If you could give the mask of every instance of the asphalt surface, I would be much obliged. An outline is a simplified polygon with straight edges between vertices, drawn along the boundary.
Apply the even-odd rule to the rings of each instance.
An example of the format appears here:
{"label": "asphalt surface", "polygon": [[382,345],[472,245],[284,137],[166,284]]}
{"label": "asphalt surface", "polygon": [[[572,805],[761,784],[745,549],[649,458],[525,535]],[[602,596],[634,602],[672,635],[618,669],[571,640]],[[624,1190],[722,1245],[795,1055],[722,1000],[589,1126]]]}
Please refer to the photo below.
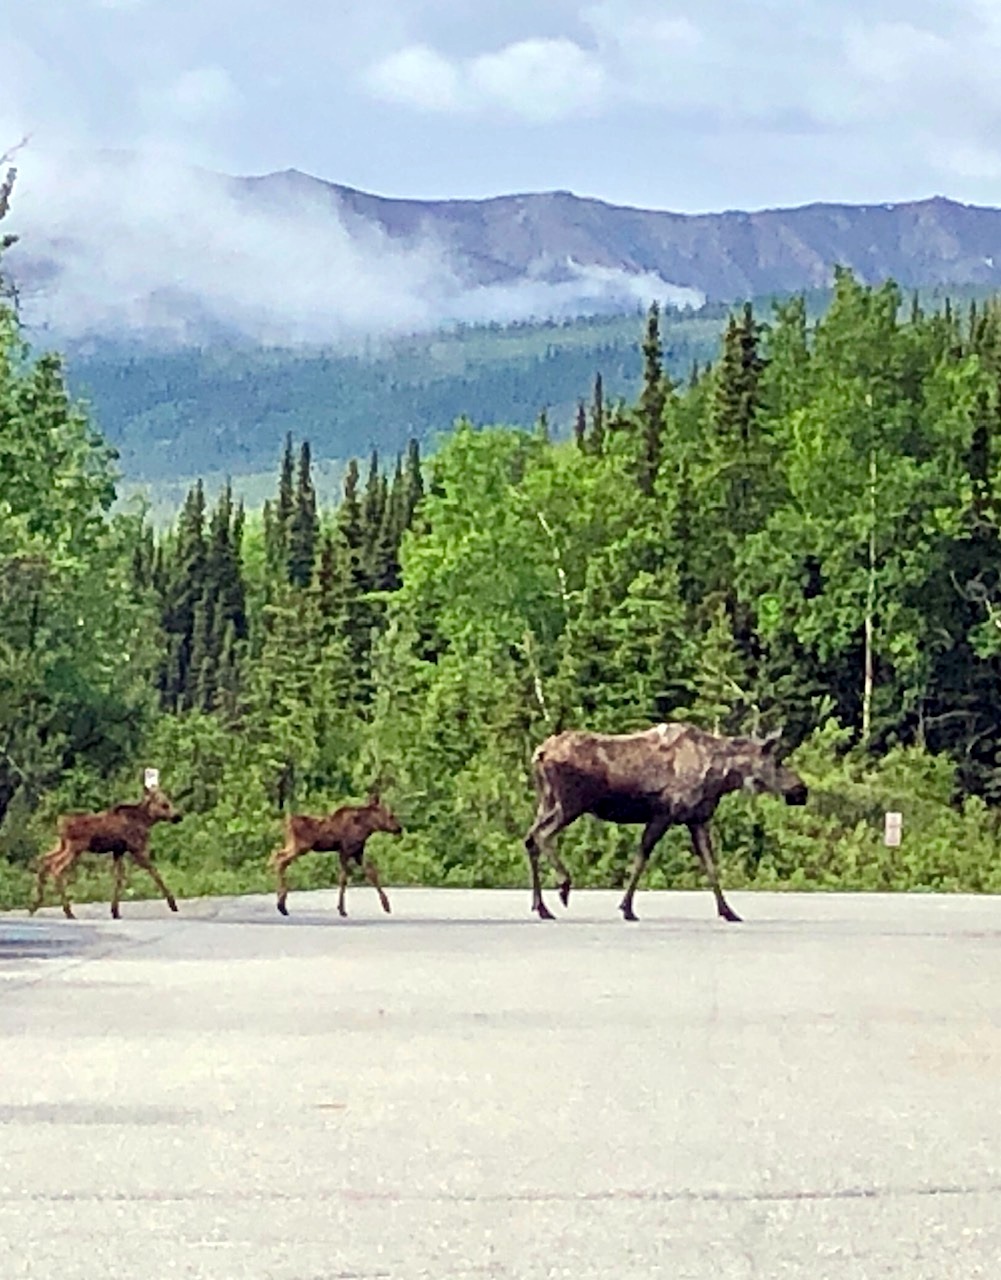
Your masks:
{"label": "asphalt surface", "polygon": [[1001,1277],[1001,898],[731,895],[746,924],[717,923],[709,894],[640,894],[638,925],[619,920],[612,893],[578,893],[553,924],[534,921],[524,892],[389,890],[395,914],[384,917],[367,885],[348,891],[349,920],[336,917],[333,894],[291,894],[287,921],[263,898],[184,902],[174,917],[158,902],[124,903],[121,923],[108,921],[105,906],[79,908],[81,920],[0,915],[0,1277],[4,1280],[195,1277],[199,1280],[322,1280],[429,1277],[689,1278],[802,1277],[806,1279]]}

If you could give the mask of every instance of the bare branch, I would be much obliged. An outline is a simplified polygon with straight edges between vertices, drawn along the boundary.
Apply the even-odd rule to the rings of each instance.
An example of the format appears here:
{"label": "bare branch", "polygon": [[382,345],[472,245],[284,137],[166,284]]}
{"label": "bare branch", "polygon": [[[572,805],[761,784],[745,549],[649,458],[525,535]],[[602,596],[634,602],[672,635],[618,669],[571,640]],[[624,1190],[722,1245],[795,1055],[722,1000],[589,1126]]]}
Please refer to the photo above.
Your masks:
{"label": "bare branch", "polygon": [[[28,136],[24,136],[17,144],[0,155],[0,170],[7,166],[6,173],[0,183],[0,221],[4,218],[9,211],[10,201],[17,174],[17,169],[12,163],[14,156],[28,143]],[[5,237],[5,242],[11,238]],[[4,247],[10,247],[6,243]]]}
{"label": "bare branch", "polygon": [[536,516],[551,545],[557,577],[559,583],[561,599],[566,606],[569,602],[569,593],[565,571],[563,566],[560,548],[554,531],[542,511],[536,510]]}

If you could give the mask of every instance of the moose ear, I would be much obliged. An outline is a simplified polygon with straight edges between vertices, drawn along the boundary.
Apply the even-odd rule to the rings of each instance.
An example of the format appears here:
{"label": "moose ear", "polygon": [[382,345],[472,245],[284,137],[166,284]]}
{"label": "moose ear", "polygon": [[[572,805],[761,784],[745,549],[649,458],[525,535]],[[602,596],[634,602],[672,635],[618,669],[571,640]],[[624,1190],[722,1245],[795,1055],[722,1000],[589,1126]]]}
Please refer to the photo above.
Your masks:
{"label": "moose ear", "polygon": [[782,729],[777,729],[765,736],[761,743],[762,749],[769,754],[774,754],[778,748],[782,738]]}
{"label": "moose ear", "polygon": [[378,789],[369,790],[368,797],[368,803],[371,805],[376,805],[380,803],[380,795]]}

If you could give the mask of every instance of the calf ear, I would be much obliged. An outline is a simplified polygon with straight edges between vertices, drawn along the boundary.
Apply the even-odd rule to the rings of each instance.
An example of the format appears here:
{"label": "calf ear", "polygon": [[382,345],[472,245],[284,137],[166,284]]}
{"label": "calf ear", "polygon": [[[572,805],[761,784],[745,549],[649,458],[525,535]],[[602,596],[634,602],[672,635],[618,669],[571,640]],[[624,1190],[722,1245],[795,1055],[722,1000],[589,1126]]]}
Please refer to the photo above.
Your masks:
{"label": "calf ear", "polygon": [[769,754],[776,754],[782,738],[782,729],[776,729],[770,733],[763,739],[761,744],[764,751]]}
{"label": "calf ear", "polygon": [[371,805],[378,805],[380,802],[380,795],[378,789],[368,791],[368,803]]}

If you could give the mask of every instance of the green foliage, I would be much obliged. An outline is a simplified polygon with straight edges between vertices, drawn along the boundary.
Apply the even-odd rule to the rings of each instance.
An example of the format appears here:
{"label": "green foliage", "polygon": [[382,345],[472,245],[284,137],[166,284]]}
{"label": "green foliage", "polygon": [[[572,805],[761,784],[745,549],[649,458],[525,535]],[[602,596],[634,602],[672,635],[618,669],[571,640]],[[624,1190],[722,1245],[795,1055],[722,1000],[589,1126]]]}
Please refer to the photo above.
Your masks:
{"label": "green foliage", "polygon": [[[637,354],[635,400],[612,402],[592,366],[573,390],[578,426],[569,440],[534,408],[522,426],[456,424],[425,467],[416,439],[393,458],[378,450],[344,467],[341,501],[325,507],[317,492],[312,449],[283,431],[272,497],[246,518],[228,485],[211,498],[195,483],[172,527],[156,534],[143,514],[114,515],[110,453],[70,399],[55,357],[31,360],[9,315],[0,351],[0,896],[23,902],[29,864],[66,808],[96,808],[134,794],[144,764],[156,764],[187,817],[153,838],[169,881],[182,892],[265,890],[283,811],[325,811],[379,787],[404,824],[405,836],[372,846],[389,881],[457,885],[523,884],[523,836],[533,813],[530,755],[543,736],[568,726],[620,732],[679,717],[728,734],[781,727],[812,790],[804,809],[734,795],[716,814],[724,882],[747,887],[1001,891],[999,846],[1001,651],[1001,305],[979,302],[963,320],[950,308],[906,307],[893,285],[870,289],[840,271],[827,310],[814,318],[804,299],[781,302],[765,322],[750,304],[727,318],[721,357],[678,386],[671,371],[674,318],[651,309]],[[639,832],[584,819],[561,838],[578,884],[615,885],[625,878]],[[668,834],[648,875],[651,886],[702,884],[683,831]],[[297,864],[297,885],[331,883],[336,861],[318,855]],[[904,813],[904,844],[887,850],[881,835],[887,808]],[[97,871],[81,891],[107,892]]]}

